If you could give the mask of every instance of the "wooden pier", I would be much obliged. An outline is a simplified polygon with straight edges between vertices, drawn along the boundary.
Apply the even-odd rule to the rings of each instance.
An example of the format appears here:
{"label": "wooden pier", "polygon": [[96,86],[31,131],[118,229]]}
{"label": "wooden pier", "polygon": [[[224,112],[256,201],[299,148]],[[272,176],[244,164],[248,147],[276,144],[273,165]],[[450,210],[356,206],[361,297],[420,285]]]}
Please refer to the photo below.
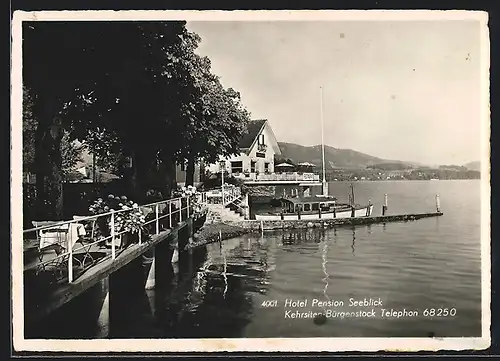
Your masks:
{"label": "wooden pier", "polygon": [[[149,242],[131,245],[119,253],[114,260],[110,257],[103,259],[71,283],[62,283],[50,293],[33,298],[25,299],[25,327],[44,319],[57,309],[66,304],[104,279],[109,277],[110,282],[121,285],[121,288],[131,287],[129,281],[122,274],[121,270],[133,263],[142,263],[142,255],[148,252],[154,251],[154,257],[159,259],[155,264],[156,268],[160,267],[165,268],[169,263],[175,248],[179,248],[181,258],[194,231],[192,217],[180,222],[174,227],[153,236]],[[165,274],[164,269],[158,269],[155,273],[159,275]]]}

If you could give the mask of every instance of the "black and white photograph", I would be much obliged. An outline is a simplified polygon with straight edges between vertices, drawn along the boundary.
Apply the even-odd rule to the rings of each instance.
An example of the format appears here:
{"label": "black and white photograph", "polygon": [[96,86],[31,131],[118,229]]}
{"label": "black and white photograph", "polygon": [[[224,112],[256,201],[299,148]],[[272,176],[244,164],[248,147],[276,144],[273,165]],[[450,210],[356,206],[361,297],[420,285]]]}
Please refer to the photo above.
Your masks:
{"label": "black and white photograph", "polygon": [[490,123],[488,14],[480,11],[137,11],[15,11],[12,24],[11,208],[13,341],[15,351],[125,351],[206,352],[229,351],[417,351],[484,349],[490,347]]}

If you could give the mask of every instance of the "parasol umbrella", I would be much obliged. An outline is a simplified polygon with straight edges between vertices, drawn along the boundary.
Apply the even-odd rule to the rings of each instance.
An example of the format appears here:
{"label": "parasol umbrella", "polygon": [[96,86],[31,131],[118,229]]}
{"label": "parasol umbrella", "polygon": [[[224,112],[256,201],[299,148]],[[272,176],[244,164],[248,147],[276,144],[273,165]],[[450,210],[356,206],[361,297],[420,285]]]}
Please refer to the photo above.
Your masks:
{"label": "parasol umbrella", "polygon": [[299,163],[298,166],[307,167],[314,167],[317,165],[307,162],[301,162],[303,163]]}
{"label": "parasol umbrella", "polygon": [[295,168],[295,166],[291,164],[285,162],[283,163],[282,163],[275,165],[276,170],[277,169],[281,172],[286,172],[285,169],[286,168]]}

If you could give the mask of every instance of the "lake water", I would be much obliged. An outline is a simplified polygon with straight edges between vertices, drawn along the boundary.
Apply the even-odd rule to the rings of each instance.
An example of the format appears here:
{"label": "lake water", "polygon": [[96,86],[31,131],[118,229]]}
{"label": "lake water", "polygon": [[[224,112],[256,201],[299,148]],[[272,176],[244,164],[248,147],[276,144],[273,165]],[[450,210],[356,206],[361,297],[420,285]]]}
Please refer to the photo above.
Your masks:
{"label": "lake water", "polygon": [[[110,332],[107,337],[211,338],[256,337],[427,337],[431,335],[439,337],[481,337],[480,187],[480,180],[464,181],[431,181],[355,182],[356,203],[364,203],[370,199],[375,205],[374,214],[380,214],[385,192],[388,196],[388,214],[427,212],[435,211],[435,195],[440,194],[442,217],[424,219],[412,222],[391,223],[324,230],[282,231],[265,232],[263,236],[248,235],[207,246],[197,251],[194,260],[188,265],[180,264],[169,287],[145,292],[129,305],[129,312],[120,322],[119,332]],[[348,201],[349,183],[336,182],[330,184],[330,194],[335,195],[342,201]],[[380,304],[357,307],[350,305],[350,299],[358,301],[375,300]],[[318,307],[312,302],[332,301],[332,307]],[[304,307],[288,305],[292,301],[308,301]],[[327,319],[310,317],[313,312],[327,314]],[[403,317],[381,316],[390,311]],[[407,316],[417,311],[419,315]],[[98,330],[92,337],[98,337]]]}

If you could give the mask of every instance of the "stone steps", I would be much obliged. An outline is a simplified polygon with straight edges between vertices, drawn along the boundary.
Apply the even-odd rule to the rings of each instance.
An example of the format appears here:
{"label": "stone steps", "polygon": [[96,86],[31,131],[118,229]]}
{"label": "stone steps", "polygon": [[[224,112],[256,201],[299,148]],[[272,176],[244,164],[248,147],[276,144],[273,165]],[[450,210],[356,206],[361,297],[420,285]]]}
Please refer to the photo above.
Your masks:
{"label": "stone steps", "polygon": [[238,213],[228,208],[221,205],[215,204],[217,205],[209,205],[209,210],[207,216],[207,223],[214,223],[228,221],[241,221],[245,219]]}

